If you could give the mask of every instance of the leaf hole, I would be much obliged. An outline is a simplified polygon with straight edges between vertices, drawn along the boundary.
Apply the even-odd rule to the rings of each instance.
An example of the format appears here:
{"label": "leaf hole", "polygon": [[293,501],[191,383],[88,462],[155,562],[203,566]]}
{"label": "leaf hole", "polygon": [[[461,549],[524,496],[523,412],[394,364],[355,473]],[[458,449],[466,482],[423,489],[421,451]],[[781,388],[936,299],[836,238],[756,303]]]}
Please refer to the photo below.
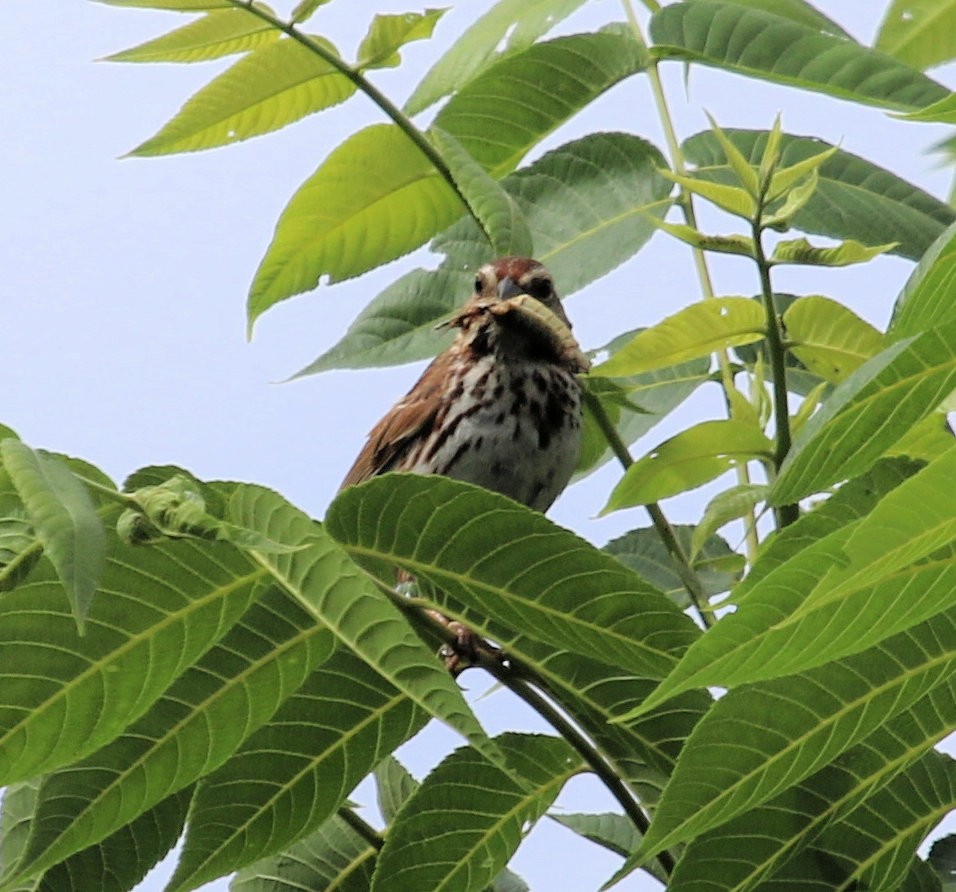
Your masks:
{"label": "leaf hole", "polygon": [[507,46],[516,27],[517,23],[513,23],[506,31],[499,42],[496,46],[496,52],[501,53],[507,48]]}

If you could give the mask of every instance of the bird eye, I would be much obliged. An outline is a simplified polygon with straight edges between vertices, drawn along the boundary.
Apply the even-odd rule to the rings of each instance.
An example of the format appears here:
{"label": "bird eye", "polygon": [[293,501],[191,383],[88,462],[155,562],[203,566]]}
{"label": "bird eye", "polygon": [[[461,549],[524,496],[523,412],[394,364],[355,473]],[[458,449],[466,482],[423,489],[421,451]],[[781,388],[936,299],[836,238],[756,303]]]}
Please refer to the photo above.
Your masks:
{"label": "bird eye", "polygon": [[534,277],[527,286],[527,293],[541,301],[547,300],[552,294],[552,285],[549,279],[541,277]]}
{"label": "bird eye", "polygon": [[483,286],[482,280],[480,276],[476,276],[474,283],[474,289],[475,293],[481,293]]}

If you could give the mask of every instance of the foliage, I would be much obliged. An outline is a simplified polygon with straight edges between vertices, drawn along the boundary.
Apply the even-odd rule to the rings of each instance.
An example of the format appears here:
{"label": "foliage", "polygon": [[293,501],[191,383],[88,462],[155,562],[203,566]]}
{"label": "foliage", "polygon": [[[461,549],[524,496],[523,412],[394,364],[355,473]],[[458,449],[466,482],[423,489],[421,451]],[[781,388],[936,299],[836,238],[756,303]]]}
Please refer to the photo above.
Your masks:
{"label": "foliage", "polygon": [[[587,413],[581,477],[616,457],[623,469],[604,510],[646,506],[651,521],[601,549],[507,498],[452,480],[392,474],[342,492],[318,522],[275,493],[251,484],[201,481],[178,467],[145,467],[119,487],[86,462],[33,449],[2,428],[0,494],[0,890],[129,890],[183,837],[169,892],[184,892],[229,873],[238,892],[302,889],[527,889],[507,864],[524,837],[546,815],[624,860],[615,881],[640,868],[673,889],[945,889],[953,886],[953,837],[938,839],[926,861],[915,852],[940,819],[956,807],[956,765],[937,745],[956,728],[956,448],[944,414],[956,389],[956,216],[950,206],[864,158],[781,128],[674,134],[659,65],[709,66],[923,120],[951,121],[955,94],[922,72],[956,57],[956,3],[891,3],[874,47],[864,46],[804,0],[684,0],[650,8],[646,24],[625,1],[626,22],[557,37],[550,34],[583,0],[501,0],[438,60],[401,109],[370,80],[441,26],[442,9],[375,16],[351,63],[327,37],[304,30],[324,2],[304,0],[284,20],[259,0],[103,0],[196,14],[186,25],[111,58],[128,62],[191,62],[240,56],[132,154],[187,153],[262,135],[363,93],[387,120],[349,136],[290,198],[249,290],[248,322],[297,293],[367,272],[428,242],[442,258],[436,269],[411,271],[372,300],[337,344],[300,373],[398,363],[431,355],[443,344],[434,328],[462,298],[470,272],[493,253],[532,253],[551,268],[565,295],[592,284],[643,248],[657,229],[686,243],[700,270],[701,300],[673,307],[647,330],[621,330],[585,381]],[[884,333],[829,296],[775,293],[777,265],[835,267],[865,262],[886,251],[916,263]],[[467,673],[491,677],[539,713],[555,733],[488,735],[435,651],[450,636],[432,607],[499,644],[501,660],[479,654]],[[644,77],[657,98],[669,153],[628,132],[595,132],[522,163],[542,140],[609,90]],[[657,422],[708,380],[721,386],[727,413],[629,453]],[[392,755],[436,718],[461,741],[419,783]],[[614,815],[551,812],[567,782],[581,774],[596,776],[619,804]],[[713,295],[707,270],[712,251],[750,259],[755,295]],[[658,502],[717,478],[728,481],[694,525],[672,526]],[[347,797],[368,776],[378,785],[382,823],[373,826]],[[728,232],[701,232],[695,212],[702,201],[728,214]],[[717,530],[739,521],[744,545],[733,549]],[[415,575],[416,588],[396,592],[395,567]],[[441,102],[427,129],[415,121]]]}

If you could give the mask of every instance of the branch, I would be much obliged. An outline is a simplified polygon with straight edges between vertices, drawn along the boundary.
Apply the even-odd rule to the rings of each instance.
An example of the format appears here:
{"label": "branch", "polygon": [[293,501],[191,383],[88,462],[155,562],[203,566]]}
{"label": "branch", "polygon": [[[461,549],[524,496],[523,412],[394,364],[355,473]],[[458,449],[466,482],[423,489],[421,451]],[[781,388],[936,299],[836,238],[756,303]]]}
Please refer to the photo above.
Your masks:
{"label": "branch", "polygon": [[[428,139],[397,106],[359,71],[308,35],[298,30],[293,24],[285,22],[253,0],[227,0],[235,7],[249,12],[285,34],[322,59],[348,79],[378,107],[420,150],[428,159],[439,174],[453,190],[467,212],[471,213],[471,207],[442,156]],[[481,220],[474,218],[485,235],[491,239]]]}
{"label": "branch", "polygon": [[[685,176],[687,168],[660,78],[657,58],[649,52],[650,61],[647,71],[655,103],[667,143],[672,165],[677,173]],[[705,254],[702,249],[695,247],[691,249],[702,295],[705,300],[714,298],[715,294]],[[730,408],[729,392],[735,387],[733,372],[728,352],[724,349],[716,351],[728,412]],[[753,563],[759,544],[754,514],[751,510],[744,519],[746,548],[749,562]],[[698,230],[693,197],[687,190],[681,189],[678,201],[681,211],[688,226]],[[647,44],[630,0],[622,0],[628,21],[636,40],[647,49]],[[749,471],[745,463],[739,463],[734,470],[739,484],[750,484]],[[653,12],[658,4],[644,0],[646,6]]]}
{"label": "branch", "polygon": [[[704,627],[709,628],[714,624],[701,581],[676,537],[676,533],[657,502],[644,505],[665,547],[672,559],[683,584],[691,599]],[[598,398],[587,389],[583,389],[583,399],[606,439],[625,471],[634,463],[628,449],[604,409]]]}
{"label": "branch", "polygon": [[383,835],[357,815],[352,809],[343,806],[338,809],[337,815],[356,832],[361,837],[370,845],[378,851],[384,846],[384,839]]}
{"label": "branch", "polygon": [[[766,257],[762,242],[762,208],[763,196],[761,195],[757,212],[752,228],[755,251],[754,257],[759,270],[762,300],[767,320],[767,349],[772,370],[776,445],[774,457],[774,468],[777,472],[791,448],[791,437],[786,369],[786,351],[780,319],[776,307],[770,276],[770,264]],[[774,510],[778,528],[785,527],[799,518],[799,505],[792,504],[779,507]]]}
{"label": "branch", "polygon": [[[521,676],[529,670],[506,665],[501,661],[479,651],[477,665],[484,669],[543,718],[579,753],[606,788],[617,801],[641,834],[645,835],[650,825],[650,819],[616,771],[595,746],[569,719],[531,684]],[[676,862],[670,852],[665,850],[656,857],[666,876],[671,876],[676,866]]]}

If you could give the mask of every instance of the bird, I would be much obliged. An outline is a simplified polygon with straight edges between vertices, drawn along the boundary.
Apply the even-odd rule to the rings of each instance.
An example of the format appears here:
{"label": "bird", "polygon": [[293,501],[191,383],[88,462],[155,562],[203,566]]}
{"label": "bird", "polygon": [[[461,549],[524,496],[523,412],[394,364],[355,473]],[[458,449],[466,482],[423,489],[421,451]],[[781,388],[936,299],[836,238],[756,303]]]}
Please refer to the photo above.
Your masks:
{"label": "bird", "polygon": [[[583,427],[582,392],[578,374],[587,371],[590,363],[575,339],[550,274],[541,262],[527,257],[504,257],[482,265],[475,274],[473,294],[444,326],[457,330],[452,345],[434,359],[414,385],[371,430],[364,445],[341,485],[342,489],[391,471],[441,475],[484,487],[544,513],[570,481],[580,455]],[[456,622],[461,651],[474,646],[474,637]]]}

